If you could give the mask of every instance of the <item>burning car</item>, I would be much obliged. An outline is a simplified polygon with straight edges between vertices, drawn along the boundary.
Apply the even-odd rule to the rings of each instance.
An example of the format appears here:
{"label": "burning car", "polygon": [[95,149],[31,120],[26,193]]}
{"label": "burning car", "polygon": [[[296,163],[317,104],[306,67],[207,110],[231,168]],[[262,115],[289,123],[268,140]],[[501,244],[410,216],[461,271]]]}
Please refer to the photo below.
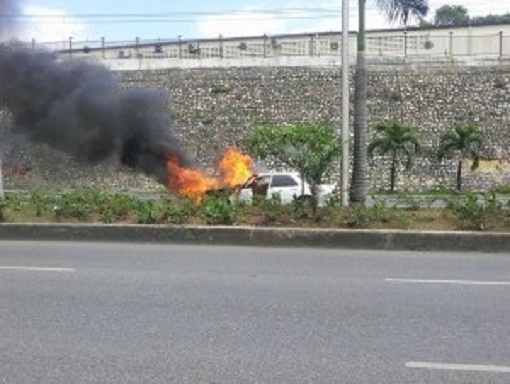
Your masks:
{"label": "burning car", "polygon": [[[241,187],[237,195],[239,201],[246,202],[252,202],[254,196],[261,196],[266,198],[270,198],[274,195],[278,195],[284,205],[290,203],[295,199],[299,199],[308,200],[312,199],[311,187],[307,182],[302,179],[298,173],[292,172],[268,172],[254,175]],[[337,188],[335,184],[321,184],[319,187],[319,205],[324,205],[328,199],[334,196],[337,192]]]}
{"label": "burning car", "polygon": [[[260,196],[264,198],[270,198],[274,195],[278,195],[284,205],[290,203],[296,198],[306,201],[312,199],[311,186],[300,177],[299,173],[293,172],[266,172],[254,173],[254,162],[250,157],[233,148],[228,148],[220,160],[216,168],[218,175],[210,176],[200,170],[183,167],[174,159],[168,159],[167,166],[171,177],[168,184],[170,190],[175,193],[192,198],[199,202],[206,196],[214,196],[222,199],[235,200],[243,202],[252,202],[254,196]],[[321,184],[319,188],[319,205],[324,205],[329,198],[335,196],[337,189],[335,184]]]}

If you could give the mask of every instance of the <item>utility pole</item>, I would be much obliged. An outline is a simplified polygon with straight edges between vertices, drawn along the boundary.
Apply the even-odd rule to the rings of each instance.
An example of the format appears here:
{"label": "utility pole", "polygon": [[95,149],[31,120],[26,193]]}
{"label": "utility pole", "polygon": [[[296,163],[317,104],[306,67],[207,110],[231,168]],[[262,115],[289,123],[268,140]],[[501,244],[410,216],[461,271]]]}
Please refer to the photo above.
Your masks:
{"label": "utility pole", "polygon": [[2,152],[0,148],[0,199],[2,199],[5,197],[4,190],[3,182],[2,161]]}
{"label": "utility pole", "polygon": [[350,137],[349,130],[349,0],[342,0],[342,118],[341,141],[342,145],[341,178],[342,202],[342,206],[345,207],[349,205],[349,167],[350,163],[349,148]]}

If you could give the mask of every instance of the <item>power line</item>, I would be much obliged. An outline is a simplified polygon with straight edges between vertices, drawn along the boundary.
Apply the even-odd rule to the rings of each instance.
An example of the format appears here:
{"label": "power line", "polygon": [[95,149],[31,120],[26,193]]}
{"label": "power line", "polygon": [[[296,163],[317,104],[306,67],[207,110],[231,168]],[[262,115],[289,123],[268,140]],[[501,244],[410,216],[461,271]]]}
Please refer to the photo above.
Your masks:
{"label": "power line", "polygon": [[[87,23],[92,25],[107,24],[144,24],[167,23],[191,23],[205,20],[212,21],[237,21],[241,20],[252,21],[264,21],[269,17],[273,20],[320,20],[340,18],[342,11],[340,7],[295,7],[291,8],[237,10],[215,11],[185,11],[150,13],[98,13],[58,14],[22,14],[18,15],[8,14],[0,14],[0,19],[13,19],[20,24],[28,24],[36,22],[40,25],[56,25],[65,24],[70,25]],[[368,6],[366,11],[377,11],[384,15],[385,13],[381,8],[374,6]],[[357,10],[351,9],[348,16],[357,17]]]}
{"label": "power line", "polygon": [[[307,8],[292,8],[270,9],[231,10],[219,11],[182,11],[168,12],[146,13],[81,13],[71,14],[68,16],[83,18],[123,18],[142,17],[147,18],[191,16],[209,16],[231,14],[272,14],[276,15],[280,14],[304,12],[323,13],[337,13],[341,11],[340,8],[332,7],[327,8],[321,7]],[[0,18],[59,18],[65,16],[61,14],[0,14]]]}

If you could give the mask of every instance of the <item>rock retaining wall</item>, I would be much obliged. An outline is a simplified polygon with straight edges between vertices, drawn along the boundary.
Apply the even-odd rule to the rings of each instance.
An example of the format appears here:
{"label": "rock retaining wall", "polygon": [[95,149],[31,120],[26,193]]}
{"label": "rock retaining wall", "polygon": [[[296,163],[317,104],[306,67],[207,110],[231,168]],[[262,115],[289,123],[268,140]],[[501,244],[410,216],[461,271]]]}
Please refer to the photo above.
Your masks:
{"label": "rock retaining wall", "polygon": [[[255,67],[220,69],[174,69],[151,71],[131,71],[117,72],[125,86],[142,86],[167,89],[171,95],[169,111],[174,120],[174,130],[188,152],[205,167],[211,166],[226,146],[241,145],[243,139],[257,124],[269,122],[277,124],[322,120],[340,128],[341,121],[341,71],[334,68],[291,67],[269,68]],[[411,190],[453,186],[455,174],[455,160],[438,164],[434,155],[440,136],[456,123],[476,122],[483,130],[485,135],[483,167],[479,171],[466,173],[465,186],[471,188],[486,188],[510,183],[510,67],[460,67],[424,69],[420,68],[386,68],[370,70],[368,95],[369,125],[384,119],[395,119],[416,128],[424,149],[411,171],[399,173],[398,188]],[[78,164],[71,159],[44,146],[32,143],[9,130],[9,114],[5,111],[0,114],[0,149],[3,153],[5,189],[49,188],[103,186],[121,189],[152,189],[158,187],[153,181],[124,169],[114,161],[94,167]],[[381,158],[370,161],[371,186],[376,189],[388,188],[388,162]]]}

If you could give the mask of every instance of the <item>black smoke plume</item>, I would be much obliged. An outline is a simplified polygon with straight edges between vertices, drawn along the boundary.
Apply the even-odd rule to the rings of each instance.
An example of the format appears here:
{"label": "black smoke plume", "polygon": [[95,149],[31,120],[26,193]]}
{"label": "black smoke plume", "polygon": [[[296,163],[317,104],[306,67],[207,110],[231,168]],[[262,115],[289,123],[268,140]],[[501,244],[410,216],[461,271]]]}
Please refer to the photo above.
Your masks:
{"label": "black smoke plume", "polygon": [[167,96],[164,92],[137,88],[124,88],[114,75],[105,67],[84,61],[63,59],[56,54],[45,51],[35,51],[19,43],[9,43],[0,46],[0,108],[6,108],[12,113],[14,128],[28,134],[33,140],[43,142],[82,161],[94,164],[116,156],[125,165],[154,177],[165,184],[169,177],[166,162],[168,158],[178,159],[183,167],[191,165],[176,138],[172,135]]}

